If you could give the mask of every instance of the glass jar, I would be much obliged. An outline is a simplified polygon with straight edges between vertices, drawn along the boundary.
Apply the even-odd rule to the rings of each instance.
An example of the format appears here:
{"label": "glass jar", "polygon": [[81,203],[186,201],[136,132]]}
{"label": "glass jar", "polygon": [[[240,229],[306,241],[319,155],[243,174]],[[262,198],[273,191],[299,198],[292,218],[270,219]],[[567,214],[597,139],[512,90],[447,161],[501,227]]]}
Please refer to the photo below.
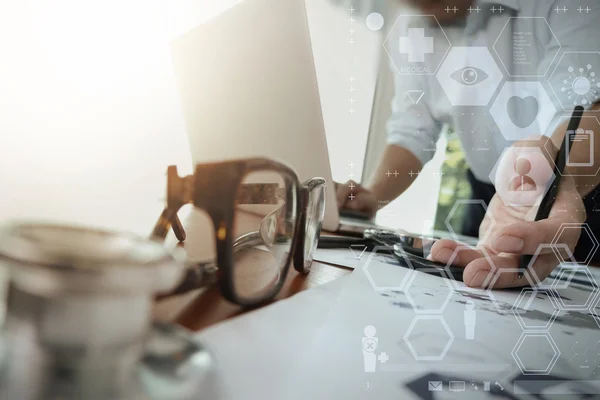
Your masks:
{"label": "glass jar", "polygon": [[171,254],[158,243],[144,238],[113,232],[68,226],[22,223],[8,226],[0,232],[0,269],[8,269],[11,283],[8,292],[6,319],[2,332],[2,354],[0,370],[0,398],[24,400],[79,399],[173,399],[202,398],[202,385],[213,369],[212,359],[207,351],[186,332],[171,326],[158,326],[151,324],[154,293],[167,291],[175,286],[181,278],[184,270],[184,254],[180,248]]}

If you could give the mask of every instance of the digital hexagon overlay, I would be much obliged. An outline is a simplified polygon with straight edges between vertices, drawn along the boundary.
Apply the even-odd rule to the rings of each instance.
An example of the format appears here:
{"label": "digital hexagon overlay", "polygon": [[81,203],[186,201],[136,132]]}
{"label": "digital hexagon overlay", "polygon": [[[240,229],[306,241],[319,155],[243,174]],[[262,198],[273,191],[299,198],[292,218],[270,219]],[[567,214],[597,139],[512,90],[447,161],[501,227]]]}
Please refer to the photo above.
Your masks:
{"label": "digital hexagon overlay", "polygon": [[556,114],[557,110],[541,82],[515,81],[507,81],[503,86],[499,94],[493,102],[490,112],[505,139],[509,141],[522,140],[534,135],[544,135],[547,131]]}
{"label": "digital hexagon overlay", "polygon": [[[549,330],[552,324],[560,312],[560,309],[555,299],[551,290],[547,290],[534,288],[523,288],[512,309],[512,311],[523,330],[528,331],[545,331]],[[540,296],[545,299],[548,299],[552,309],[550,310],[544,310],[540,313],[536,313],[536,319],[527,318],[527,313],[536,309],[532,306],[533,302],[540,300]],[[545,307],[548,303],[541,305]]]}
{"label": "digital hexagon overlay", "polygon": [[513,357],[520,369],[523,375],[549,375],[556,362],[561,354],[559,349],[549,333],[537,332],[539,333],[524,332],[521,336],[512,352]]}
{"label": "digital hexagon overlay", "polygon": [[[463,251],[474,250],[480,251],[487,260],[490,266],[492,266],[492,270],[494,273],[490,273],[482,285],[483,288],[486,288],[493,278],[495,273],[496,268],[488,252],[484,247],[480,247],[476,248],[468,246],[457,246],[445,267],[445,273],[450,279],[448,280],[455,290],[465,290],[465,286],[458,283],[460,281],[457,281],[452,270],[457,258],[460,257],[460,253]],[[481,289],[473,289],[467,287],[467,289],[474,290],[483,290]],[[456,268],[462,268],[464,267],[456,266]]]}
{"label": "digital hexagon overlay", "polygon": [[600,330],[600,295],[598,295],[596,300],[590,307],[590,311]]}
{"label": "digital hexagon overlay", "polygon": [[592,230],[587,223],[563,223],[552,240],[551,244],[558,247],[559,245],[564,244],[561,240],[561,237],[564,233],[566,229],[581,229],[581,236],[585,235],[585,238],[580,237],[579,242],[583,240],[589,241],[592,245],[588,254],[585,260],[581,264],[585,265],[589,265],[599,248],[600,244],[594,234]]}
{"label": "digital hexagon overlay", "polygon": [[436,75],[437,79],[453,106],[487,106],[504,78],[502,71],[498,66],[488,48],[484,46],[476,47],[458,47],[454,46],[451,50]]}
{"label": "digital hexagon overlay", "polygon": [[383,47],[399,75],[434,75],[452,46],[442,27],[434,15],[399,15],[383,43]]}
{"label": "digital hexagon overlay", "polygon": [[[387,253],[395,250],[390,246],[376,246],[369,255],[362,268],[371,285],[376,292],[395,291],[403,291],[411,275],[415,272],[411,262],[403,253],[396,251],[397,256],[402,256],[408,268],[402,268],[398,266],[398,261],[395,256],[387,254]],[[390,276],[398,277],[398,281],[392,282],[386,281],[384,277]],[[385,258],[389,261],[384,262]]]}
{"label": "digital hexagon overlay", "polygon": [[[547,21],[545,17],[511,17],[507,21],[499,35],[493,47],[502,65],[510,77],[521,78],[540,78],[544,77],[548,74],[550,67],[560,52],[561,45]],[[541,43],[536,43],[539,35],[533,32],[527,32],[521,29],[518,25],[518,21],[524,19],[536,19],[546,24],[550,33],[550,40],[542,45]],[[526,54],[527,48],[534,52],[539,45],[544,46],[550,46],[558,48],[552,61],[544,71],[538,71],[538,63],[535,59],[537,56],[537,52],[530,57]],[[521,70],[521,73],[511,73],[510,63],[518,63],[515,68]],[[517,26],[515,31],[509,28]]]}
{"label": "digital hexagon overlay", "polygon": [[[556,176],[554,175],[553,167],[543,151],[539,147],[533,146],[524,146],[522,147],[512,146],[505,149],[502,153],[489,176],[490,180],[494,184],[497,193],[500,197],[505,205],[512,206],[523,206],[528,207],[535,206],[539,206],[543,198],[549,189]],[[525,168],[529,168],[529,172],[522,176],[517,170],[518,163],[527,163]]]}
{"label": "digital hexagon overlay", "polygon": [[[442,361],[454,341],[455,337],[444,319],[442,315],[417,315],[412,320],[403,339],[416,361]],[[446,339],[445,344],[439,354],[431,355],[432,354],[424,355],[420,349],[415,347],[415,343],[411,342],[411,334],[417,327],[419,323],[426,323],[429,321],[433,321],[438,323],[442,329],[433,329],[429,328],[425,330],[428,334],[433,333],[437,334],[444,331]],[[429,351],[431,348],[431,342],[423,340],[423,344]],[[442,340],[436,339],[436,344],[441,344]],[[422,334],[417,337],[423,339]]]}
{"label": "digital hexagon overlay", "polygon": [[489,235],[492,231],[496,222],[493,215],[487,213],[488,207],[484,200],[478,199],[461,199],[456,201],[445,220],[445,224],[448,230],[451,234],[453,239],[457,241],[461,240],[462,236],[454,230],[451,222],[455,215],[459,210],[460,206],[472,206],[481,207],[484,211],[490,220],[489,227],[484,234],[480,236],[479,240],[485,240]]}
{"label": "digital hexagon overlay", "polygon": [[[411,305],[416,314],[439,314],[443,313],[453,294],[453,288],[448,279],[442,279],[446,287],[432,287],[430,284],[422,286],[414,284],[419,279],[431,280],[432,276],[426,272],[437,272],[438,269],[432,268],[421,268],[410,276],[404,290],[404,294]],[[425,286],[427,291],[433,290],[438,291],[442,290],[446,293],[437,293],[433,296],[423,296]],[[411,291],[417,293],[411,293]]]}
{"label": "digital hexagon overlay", "polygon": [[[588,310],[599,292],[599,287],[593,276],[590,272],[587,266],[576,264],[563,264],[560,267],[552,286],[556,298],[561,309],[567,311],[584,311]],[[586,286],[592,287],[590,291],[586,290],[568,291],[570,285],[578,281],[586,282]],[[575,298],[574,294],[578,295]]]}
{"label": "digital hexagon overlay", "polygon": [[531,260],[528,266],[528,271],[530,275],[535,283],[535,288],[546,290],[553,289],[556,287],[554,282],[543,279],[537,275],[536,271],[533,267],[541,254],[548,258],[552,256],[557,266],[555,270],[560,270],[562,263],[576,263],[574,256],[568,246],[564,244],[557,245],[551,244],[540,244],[538,247],[533,255],[532,254]]}
{"label": "digital hexagon overlay", "polygon": [[[514,295],[511,293],[507,293],[501,290],[493,289],[495,285],[500,278],[502,274],[517,274],[523,272],[520,268],[497,268],[494,273],[489,285],[486,289],[486,295],[489,297],[497,311],[502,314],[506,314],[512,311],[514,304]],[[524,276],[530,287],[531,286],[535,286],[535,282],[531,276],[529,270],[524,271]]]}
{"label": "digital hexagon overlay", "polygon": [[600,100],[600,52],[585,51],[581,52],[567,51],[561,57],[549,79],[549,85],[565,111],[570,111],[577,105],[587,107],[596,101]]}
{"label": "digital hexagon overlay", "polygon": [[[570,147],[567,147],[568,153],[566,164],[568,170],[560,172],[562,176],[570,176],[574,177],[583,176],[597,176],[600,172],[600,160],[596,160],[593,149],[595,140],[600,140],[600,121],[597,116],[589,115],[585,115],[581,118],[588,123],[594,125],[594,129],[590,130],[580,130],[575,133],[575,137],[572,136],[573,132],[569,130],[569,135],[565,135],[564,139],[567,146],[569,146],[571,137],[581,143],[587,143],[586,148],[589,144],[589,153],[585,154],[581,153],[578,155],[570,152]],[[544,145],[545,150],[551,158],[555,158],[556,150],[551,137],[548,137]],[[556,131],[560,125],[566,126],[571,118],[571,115],[561,115],[558,119],[552,131]],[[564,132],[564,127],[558,130]]]}

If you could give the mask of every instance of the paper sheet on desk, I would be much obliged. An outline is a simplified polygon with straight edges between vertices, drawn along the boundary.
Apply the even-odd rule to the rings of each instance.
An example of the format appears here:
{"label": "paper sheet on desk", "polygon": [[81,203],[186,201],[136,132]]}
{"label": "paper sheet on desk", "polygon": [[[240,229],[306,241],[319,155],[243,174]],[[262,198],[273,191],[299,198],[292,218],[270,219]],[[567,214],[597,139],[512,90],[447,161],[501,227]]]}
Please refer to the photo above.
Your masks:
{"label": "paper sheet on desk", "polygon": [[327,320],[330,307],[337,303],[337,298],[349,277],[347,276],[295,295],[289,299],[283,300],[205,330],[197,335],[198,339],[212,351],[221,370],[224,384],[229,390],[230,399],[285,399],[284,393],[289,389],[284,386],[287,380],[286,375],[292,372],[293,366],[305,349],[306,344],[311,342],[319,327]]}
{"label": "paper sheet on desk", "polygon": [[[556,310],[555,304],[542,292],[535,292],[532,297],[519,290],[505,291],[485,291],[466,288],[463,284],[397,266],[393,258],[379,256],[370,262],[366,274],[363,264],[350,276],[328,318],[312,341],[304,346],[304,352],[294,365],[294,372],[288,375],[286,399],[397,399],[484,398],[492,393],[501,398],[521,398],[524,392],[546,393],[555,389],[564,394],[576,390],[599,394],[600,386],[589,382],[600,378],[600,329],[590,312]],[[559,293],[570,304],[585,302],[586,289],[573,287]],[[473,301],[476,321],[466,315],[468,301]],[[383,287],[398,286],[395,290],[376,292],[372,284]],[[369,324],[376,328],[376,335],[368,335],[364,330]],[[443,384],[441,392],[429,387],[431,382]],[[545,321],[554,317],[555,321],[544,328]],[[513,352],[517,353],[522,365],[517,364]],[[521,368],[525,369],[530,375],[522,375]],[[581,380],[574,383],[566,382],[570,379]]]}

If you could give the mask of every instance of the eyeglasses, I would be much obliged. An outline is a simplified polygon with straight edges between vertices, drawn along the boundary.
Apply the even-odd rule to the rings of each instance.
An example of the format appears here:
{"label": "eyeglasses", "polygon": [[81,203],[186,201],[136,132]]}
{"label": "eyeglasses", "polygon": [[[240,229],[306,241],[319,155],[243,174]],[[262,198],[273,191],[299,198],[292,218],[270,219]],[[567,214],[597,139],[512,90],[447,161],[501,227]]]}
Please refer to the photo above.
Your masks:
{"label": "eyeglasses", "polygon": [[222,294],[229,301],[244,306],[254,306],[270,300],[280,291],[292,262],[296,270],[305,274],[310,270],[321,229],[325,205],[325,179],[315,177],[301,185],[294,171],[283,164],[271,160],[258,158],[196,165],[194,175],[179,177],[176,166],[169,166],[167,172],[167,204],[152,232],[153,237],[164,241],[171,227],[179,241],[186,240],[186,233],[177,213],[183,206],[190,203],[207,214],[212,226],[200,239],[206,242],[214,237],[216,254],[208,258],[216,261],[195,263],[189,267],[185,278],[174,293],[180,293],[218,283]]}

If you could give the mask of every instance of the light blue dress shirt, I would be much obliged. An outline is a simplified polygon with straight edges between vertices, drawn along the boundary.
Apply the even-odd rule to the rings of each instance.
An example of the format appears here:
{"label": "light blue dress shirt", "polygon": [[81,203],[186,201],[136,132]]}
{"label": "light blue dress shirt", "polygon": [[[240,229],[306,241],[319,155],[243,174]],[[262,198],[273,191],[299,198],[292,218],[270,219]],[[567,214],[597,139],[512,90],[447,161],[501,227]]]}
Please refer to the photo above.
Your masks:
{"label": "light blue dress shirt", "polygon": [[[392,105],[392,115],[388,123],[388,143],[401,146],[411,151],[424,164],[433,158],[437,141],[444,126],[451,126],[458,134],[468,163],[477,179],[490,183],[490,174],[503,151],[516,140],[535,134],[550,135],[559,123],[569,116],[574,105],[581,104],[587,107],[597,98],[600,88],[596,75],[600,76],[600,3],[581,7],[571,1],[531,0],[478,1],[464,23],[455,26],[436,28],[433,36],[436,44],[430,74],[420,75],[402,75],[392,54],[390,66],[396,68],[395,95]],[[475,75],[469,67],[476,66],[480,76],[487,77],[487,82],[472,86],[456,81]],[[406,35],[409,28],[417,26],[414,18],[401,17],[398,21]],[[492,58],[482,57],[486,47]],[[420,30],[413,30],[413,35],[418,37]],[[528,126],[532,115],[535,122]],[[483,51],[467,49],[476,47]],[[424,95],[417,101],[421,91]],[[418,47],[423,43],[412,43]],[[449,41],[452,46],[444,46]]]}

